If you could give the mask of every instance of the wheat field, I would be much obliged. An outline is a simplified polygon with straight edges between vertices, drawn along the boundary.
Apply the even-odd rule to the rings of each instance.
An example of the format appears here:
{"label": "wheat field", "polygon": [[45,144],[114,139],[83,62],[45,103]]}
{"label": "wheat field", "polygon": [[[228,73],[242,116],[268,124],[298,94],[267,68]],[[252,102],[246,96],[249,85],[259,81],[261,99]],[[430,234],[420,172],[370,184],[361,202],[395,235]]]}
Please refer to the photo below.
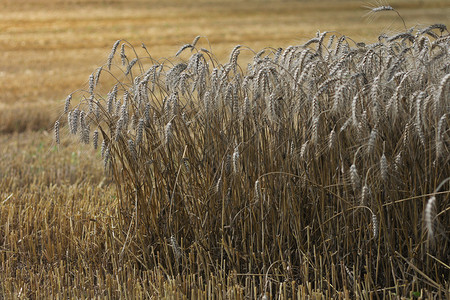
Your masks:
{"label": "wheat field", "polygon": [[450,6],[442,1],[406,1],[363,3],[356,1],[330,1],[319,4],[308,1],[196,1],[194,5],[179,1],[45,1],[51,8],[29,1],[4,2],[0,8],[2,35],[1,104],[0,225],[1,297],[6,298],[101,298],[209,299],[448,298],[450,294],[450,210],[449,33],[447,26]]}

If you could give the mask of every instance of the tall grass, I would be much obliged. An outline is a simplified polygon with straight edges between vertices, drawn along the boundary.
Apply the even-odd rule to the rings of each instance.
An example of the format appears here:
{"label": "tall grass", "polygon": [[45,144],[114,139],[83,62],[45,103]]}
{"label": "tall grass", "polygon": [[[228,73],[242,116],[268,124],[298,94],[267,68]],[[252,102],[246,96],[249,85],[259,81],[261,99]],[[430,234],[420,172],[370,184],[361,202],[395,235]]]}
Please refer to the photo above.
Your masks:
{"label": "tall grass", "polygon": [[[121,242],[117,261],[137,272],[158,271],[177,286],[176,290],[190,297],[193,288],[224,296],[227,286],[242,286],[242,295],[253,298],[265,295],[345,297],[427,296],[443,298],[449,296],[449,212],[449,107],[449,32],[443,24],[390,36],[380,35],[376,44],[356,43],[344,35],[322,32],[305,44],[281,49],[264,48],[257,53],[240,44],[231,51],[229,62],[221,64],[209,50],[200,47],[202,38],[182,47],[174,58],[155,60],[144,46],[139,50],[121,39],[115,43],[106,63],[91,74],[87,87],[70,95],[66,101],[65,114],[55,126],[58,140],[60,123],[67,117],[69,132],[78,135],[83,143],[100,144],[105,170],[116,182],[119,202],[119,230],[115,238]],[[109,90],[102,82],[110,82],[115,81]]]}

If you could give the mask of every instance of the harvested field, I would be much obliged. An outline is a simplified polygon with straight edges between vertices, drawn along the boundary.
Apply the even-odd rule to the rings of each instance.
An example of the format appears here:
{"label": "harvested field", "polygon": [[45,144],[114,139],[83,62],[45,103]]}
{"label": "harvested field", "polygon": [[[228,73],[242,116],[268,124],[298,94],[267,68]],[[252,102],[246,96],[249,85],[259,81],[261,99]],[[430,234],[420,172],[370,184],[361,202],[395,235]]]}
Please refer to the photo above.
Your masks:
{"label": "harvested field", "polygon": [[448,22],[450,7],[445,1],[396,1],[365,18],[367,11],[359,1],[330,1],[318,3],[307,1],[197,1],[193,4],[182,1],[4,1],[0,6],[0,48],[2,52],[0,109],[0,296],[7,298],[243,298],[449,298],[450,179],[450,126]]}

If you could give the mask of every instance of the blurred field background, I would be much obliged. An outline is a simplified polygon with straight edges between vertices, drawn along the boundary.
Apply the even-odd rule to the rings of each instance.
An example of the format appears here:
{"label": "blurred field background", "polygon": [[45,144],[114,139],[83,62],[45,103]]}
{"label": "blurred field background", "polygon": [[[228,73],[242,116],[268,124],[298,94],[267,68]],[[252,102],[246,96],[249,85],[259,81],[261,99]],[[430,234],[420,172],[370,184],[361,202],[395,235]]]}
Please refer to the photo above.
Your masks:
{"label": "blurred field background", "polygon": [[[304,42],[314,36],[317,31],[335,31],[350,37],[356,41],[371,42],[382,32],[392,33],[404,29],[401,20],[393,13],[383,13],[373,20],[364,17],[368,10],[365,6],[373,6],[374,3],[363,1],[208,1],[89,1],[85,0],[71,1],[58,1],[54,0],[34,1],[1,1],[0,6],[0,49],[1,53],[0,72],[0,132],[22,131],[26,129],[43,129],[51,127],[64,98],[69,93],[86,85],[90,73],[105,62],[112,45],[118,39],[124,39],[136,46],[144,43],[153,57],[157,58],[173,56],[182,45],[192,41],[196,35],[207,36],[214,54],[221,59],[226,58],[233,47],[238,44],[245,45],[257,51],[265,47],[283,47]],[[392,1],[392,5],[401,13],[408,27],[438,23],[448,23],[450,12],[449,1],[431,0],[427,1]]]}
{"label": "blurred field background", "polygon": [[[67,297],[95,295],[95,286],[114,289],[141,287],[150,282],[148,278],[139,283],[126,281],[134,270],[122,270],[114,277],[106,277],[105,282],[89,282],[90,274],[74,274],[73,270],[79,268],[95,273],[100,261],[89,261],[89,257],[101,257],[100,253],[114,243],[112,216],[117,212],[114,188],[104,176],[99,153],[81,146],[67,137],[62,138],[61,146],[55,147],[51,129],[64,104],[64,98],[73,91],[87,86],[89,74],[105,62],[112,46],[117,39],[124,39],[137,46],[144,42],[153,58],[172,57],[183,44],[191,42],[196,35],[207,36],[213,53],[221,60],[227,59],[232,48],[239,43],[257,51],[265,47],[283,47],[304,42],[315,36],[317,31],[337,31],[359,42],[373,42],[380,32],[396,33],[404,30],[402,21],[392,12],[381,13],[374,21],[364,17],[371,3],[363,1],[162,1],[87,1],[83,0],[65,1],[48,0],[38,1],[4,1],[0,2],[0,264],[0,294],[19,297],[34,297],[54,295],[60,292]],[[389,1],[400,12],[408,27],[438,23],[449,25],[450,2],[442,0],[418,1]],[[157,282],[157,288],[170,290],[170,283]],[[79,294],[76,288],[92,287],[92,291]]]}

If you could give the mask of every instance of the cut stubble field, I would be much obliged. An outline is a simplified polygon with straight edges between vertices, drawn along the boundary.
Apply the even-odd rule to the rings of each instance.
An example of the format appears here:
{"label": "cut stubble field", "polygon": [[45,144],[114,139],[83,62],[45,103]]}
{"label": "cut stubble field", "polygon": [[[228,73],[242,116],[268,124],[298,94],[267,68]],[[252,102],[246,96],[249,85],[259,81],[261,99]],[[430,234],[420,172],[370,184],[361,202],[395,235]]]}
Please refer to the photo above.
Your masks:
{"label": "cut stubble field", "polygon": [[[447,183],[437,192],[435,188],[449,176],[449,115],[444,113],[434,123],[425,117],[438,115],[424,95],[415,108],[410,99],[420,98],[420,87],[415,94],[401,89],[414,81],[400,71],[380,88],[390,94],[393,80],[405,95],[396,108],[408,117],[395,116],[397,128],[389,128],[387,120],[371,123],[377,114],[363,97],[344,113],[325,110],[326,102],[309,107],[297,108],[307,125],[284,123],[289,108],[279,106],[275,118],[270,103],[257,105],[257,91],[251,89],[254,121],[240,119],[234,122],[226,104],[218,114],[224,123],[211,119],[211,135],[203,140],[203,111],[184,98],[187,118],[192,118],[185,129],[179,112],[170,112],[172,119],[163,114],[165,107],[152,108],[155,125],[145,124],[144,139],[149,143],[141,148],[121,137],[115,123],[110,131],[100,133],[116,155],[113,162],[106,161],[104,152],[79,143],[79,139],[61,129],[58,145],[54,138],[54,123],[58,118],[65,125],[64,100],[68,94],[81,95],[90,88],[89,75],[106,62],[112,46],[118,39],[124,39],[142,53],[141,42],[156,61],[181,62],[174,54],[198,35],[202,36],[197,46],[210,50],[223,65],[231,60],[230,53],[236,45],[243,45],[238,64],[244,69],[254,59],[254,53],[242,49],[268,49],[267,62],[276,61],[276,49],[302,44],[316,36],[317,31],[349,37],[348,43],[357,48],[354,42],[375,43],[381,32],[391,36],[405,31],[402,20],[392,10],[366,18],[368,2],[356,1],[168,1],[41,1],[7,1],[0,3],[0,294],[0,298],[96,298],[252,298],[265,296],[296,297],[448,297],[450,266],[441,252],[449,247],[449,196]],[[407,27],[449,23],[450,7],[447,1],[393,1],[388,3],[401,13]],[[324,101],[335,97],[320,89],[347,80],[348,75],[339,73],[340,79],[331,78],[306,87]],[[434,224],[436,218],[441,221],[436,237],[444,240],[442,249],[426,241],[426,219]],[[103,75],[104,79],[95,87],[98,97],[105,99],[116,79]],[[233,88],[242,88],[235,100],[244,107],[244,85],[239,81],[245,76],[234,69]],[[140,191],[135,179],[150,174],[159,180],[142,179],[148,186]],[[201,149],[216,148],[217,157],[200,158]],[[134,146],[140,152],[139,163],[127,162]],[[401,224],[402,211],[411,215],[412,228]],[[138,122],[145,123],[143,115],[125,135],[138,135]],[[171,97],[175,94],[162,87],[154,95]],[[379,164],[389,166],[392,182],[381,177],[387,176]],[[265,86],[261,88],[263,94],[272,88],[270,73]],[[427,90],[446,92],[436,81]],[[392,142],[382,134],[390,132],[400,143]],[[161,166],[141,167],[153,164],[153,156],[161,160]],[[357,120],[367,120],[367,127],[356,128]],[[353,114],[348,125],[343,118],[351,109]],[[112,64],[121,65],[118,49]],[[124,186],[118,186],[112,181],[123,177]],[[314,124],[322,126],[320,131],[310,134]],[[443,107],[448,110],[448,96],[443,95]],[[331,233],[348,238],[336,242]],[[423,116],[410,114],[419,110],[423,102]],[[338,259],[341,249],[353,251]],[[399,168],[394,153],[406,164]],[[117,80],[134,84],[125,75]],[[232,168],[248,171],[236,176]],[[436,207],[429,201],[433,196],[439,201]],[[233,165],[236,154],[240,163],[240,168]],[[365,136],[356,142],[351,134]],[[274,240],[264,242],[264,232]],[[73,100],[71,110],[79,103],[80,98]],[[258,159],[263,159],[264,166],[254,165]],[[189,58],[189,49],[179,57]],[[329,158],[334,169],[327,170]],[[151,190],[158,183],[161,190]],[[167,127],[177,133],[171,136]],[[423,215],[428,203],[431,209]],[[291,172],[278,172],[278,167]],[[259,140],[254,146],[248,141]]]}

